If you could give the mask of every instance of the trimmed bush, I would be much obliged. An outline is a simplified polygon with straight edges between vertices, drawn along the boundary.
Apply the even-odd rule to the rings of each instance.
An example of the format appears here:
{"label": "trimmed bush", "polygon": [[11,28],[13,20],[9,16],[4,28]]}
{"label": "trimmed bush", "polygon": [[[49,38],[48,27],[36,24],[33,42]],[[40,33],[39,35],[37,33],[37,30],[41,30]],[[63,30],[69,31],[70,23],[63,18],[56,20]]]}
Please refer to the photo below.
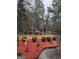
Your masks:
{"label": "trimmed bush", "polygon": [[42,41],[45,42],[46,38],[44,37],[42,37]]}
{"label": "trimmed bush", "polygon": [[37,43],[36,47],[39,47],[40,45],[40,43]]}
{"label": "trimmed bush", "polygon": [[38,37],[33,37],[32,40],[34,42],[36,42],[37,38]]}
{"label": "trimmed bush", "polygon": [[26,41],[27,37],[23,37],[22,40],[24,43]]}
{"label": "trimmed bush", "polygon": [[47,37],[47,41],[50,42],[51,41],[51,37]]}
{"label": "trimmed bush", "polygon": [[56,37],[53,37],[54,42],[56,39]]}
{"label": "trimmed bush", "polygon": [[19,39],[19,36],[17,36],[17,43]]}
{"label": "trimmed bush", "polygon": [[24,40],[28,38],[27,37],[23,37]]}
{"label": "trimmed bush", "polygon": [[17,36],[17,39],[19,39],[19,36]]}
{"label": "trimmed bush", "polygon": [[32,34],[32,32],[29,32],[29,34]]}

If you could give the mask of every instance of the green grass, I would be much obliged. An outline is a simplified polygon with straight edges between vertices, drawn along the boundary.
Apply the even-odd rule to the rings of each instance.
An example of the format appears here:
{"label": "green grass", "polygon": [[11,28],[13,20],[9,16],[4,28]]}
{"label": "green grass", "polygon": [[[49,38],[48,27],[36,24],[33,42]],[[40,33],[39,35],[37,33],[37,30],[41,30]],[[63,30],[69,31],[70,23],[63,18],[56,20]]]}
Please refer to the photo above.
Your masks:
{"label": "green grass", "polygon": [[46,37],[49,35],[18,35],[21,40],[23,37],[27,37],[27,39],[30,38],[35,37],[39,38]]}
{"label": "green grass", "polygon": [[[27,37],[27,39],[31,39],[33,37],[41,38],[44,37],[51,37],[49,36],[53,37],[55,35],[50,36],[52,35],[17,35],[21,40],[23,37]],[[60,35],[56,35],[56,38],[59,39],[60,39],[61,36]]]}

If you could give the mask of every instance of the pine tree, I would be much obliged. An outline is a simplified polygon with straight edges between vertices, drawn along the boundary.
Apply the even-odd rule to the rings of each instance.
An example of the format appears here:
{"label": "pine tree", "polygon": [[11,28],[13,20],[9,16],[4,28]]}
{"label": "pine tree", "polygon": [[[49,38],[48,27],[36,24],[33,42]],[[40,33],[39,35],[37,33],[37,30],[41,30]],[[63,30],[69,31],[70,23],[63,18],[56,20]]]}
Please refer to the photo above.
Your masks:
{"label": "pine tree", "polygon": [[35,30],[37,30],[42,31],[44,27],[43,28],[44,24],[43,26],[44,18],[44,5],[41,0],[35,0],[35,8],[34,12],[35,18],[34,17],[35,22],[34,27],[35,25]]}
{"label": "pine tree", "polygon": [[53,14],[52,19],[52,31],[54,31],[60,33],[61,33],[61,0],[53,0],[52,5],[52,9],[50,6],[48,9],[49,13],[52,13]]}
{"label": "pine tree", "polygon": [[26,13],[25,15],[26,10],[24,6],[26,5],[22,3],[25,1],[23,0],[18,0],[17,9],[17,31],[19,32],[23,32],[23,27],[24,29],[23,24],[23,22],[26,18],[27,20]]}

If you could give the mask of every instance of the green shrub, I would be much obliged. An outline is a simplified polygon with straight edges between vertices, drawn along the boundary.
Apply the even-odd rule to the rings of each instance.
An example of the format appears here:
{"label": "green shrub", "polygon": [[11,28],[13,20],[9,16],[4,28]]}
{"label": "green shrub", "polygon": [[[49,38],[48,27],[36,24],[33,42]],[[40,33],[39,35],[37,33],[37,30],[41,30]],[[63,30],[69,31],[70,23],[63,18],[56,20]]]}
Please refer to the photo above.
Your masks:
{"label": "green shrub", "polygon": [[56,39],[56,37],[53,37],[54,42]]}
{"label": "green shrub", "polygon": [[27,37],[23,37],[22,40],[24,43],[26,41]]}
{"label": "green shrub", "polygon": [[39,47],[40,45],[40,43],[37,43],[36,47]]}
{"label": "green shrub", "polygon": [[47,37],[47,41],[50,42],[51,41],[51,37]]}
{"label": "green shrub", "polygon": [[42,37],[42,41],[45,42],[46,38],[44,37]]}
{"label": "green shrub", "polygon": [[19,36],[17,36],[17,39],[19,39]]}
{"label": "green shrub", "polygon": [[17,36],[17,42],[19,40],[19,36]]}
{"label": "green shrub", "polygon": [[37,38],[38,37],[32,37],[32,41],[35,42],[36,42]]}

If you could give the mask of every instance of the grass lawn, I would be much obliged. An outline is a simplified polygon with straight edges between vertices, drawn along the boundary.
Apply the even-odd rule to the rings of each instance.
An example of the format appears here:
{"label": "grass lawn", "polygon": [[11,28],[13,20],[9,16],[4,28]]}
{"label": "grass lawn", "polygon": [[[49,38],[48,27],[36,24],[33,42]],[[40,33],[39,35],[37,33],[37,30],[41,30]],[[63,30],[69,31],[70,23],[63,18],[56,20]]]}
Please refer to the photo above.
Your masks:
{"label": "grass lawn", "polygon": [[27,37],[27,39],[31,39],[33,37],[42,38],[43,37],[47,37],[49,35],[17,35],[21,40],[22,38],[23,37]]}
{"label": "grass lawn", "polygon": [[[23,36],[24,37],[27,37],[27,39],[31,39],[33,37],[42,38],[43,37],[47,37],[51,35],[17,35],[21,40]],[[53,35],[52,34],[52,36],[53,36]]]}

